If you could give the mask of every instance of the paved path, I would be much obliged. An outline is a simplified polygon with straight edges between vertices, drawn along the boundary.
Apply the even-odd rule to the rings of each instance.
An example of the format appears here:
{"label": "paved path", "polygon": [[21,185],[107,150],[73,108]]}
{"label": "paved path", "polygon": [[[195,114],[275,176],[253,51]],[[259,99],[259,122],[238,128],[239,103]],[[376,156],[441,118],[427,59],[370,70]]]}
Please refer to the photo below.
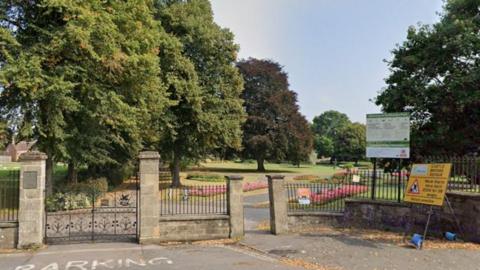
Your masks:
{"label": "paved path", "polygon": [[249,196],[245,196],[244,199],[244,205],[248,206],[252,206],[256,204],[261,203],[268,202],[269,200],[268,192],[263,194],[261,194]]}
{"label": "paved path", "polygon": [[452,249],[442,249],[420,250],[388,243],[361,239],[350,235],[334,233],[315,233],[291,235],[274,236],[264,232],[248,233],[242,243],[255,248],[264,252],[287,258],[301,260],[316,264],[329,269],[364,270],[380,269],[425,270],[445,270],[449,269],[476,270],[480,269],[480,250]]}
{"label": "paved path", "polygon": [[269,207],[256,207],[257,204],[262,203],[270,201],[267,193],[265,194],[261,194],[252,196],[248,196],[244,198],[244,204],[245,226],[247,232],[248,232],[257,230],[257,226],[263,222],[268,222],[270,217],[269,216]]}
{"label": "paved path", "polygon": [[120,243],[111,243],[109,244],[95,244],[51,246],[44,250],[32,253],[0,254],[0,269],[5,270],[96,270],[119,269],[140,269],[144,270],[163,269],[228,270],[241,269],[290,270],[301,269],[283,263],[273,257],[263,255],[237,245],[204,246],[194,245],[162,246],[142,246],[134,244]]}

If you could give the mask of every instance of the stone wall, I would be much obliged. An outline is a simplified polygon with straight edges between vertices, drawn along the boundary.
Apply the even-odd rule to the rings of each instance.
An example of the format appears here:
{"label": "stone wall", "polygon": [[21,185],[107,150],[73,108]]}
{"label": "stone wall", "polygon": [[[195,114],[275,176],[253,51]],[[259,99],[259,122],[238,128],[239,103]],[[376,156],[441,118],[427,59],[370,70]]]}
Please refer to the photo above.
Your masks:
{"label": "stone wall", "polygon": [[319,225],[324,225],[336,227],[343,225],[343,213],[330,213],[308,212],[300,212],[296,213],[291,213],[287,215],[288,223],[288,232],[295,232],[307,230]]}
{"label": "stone wall", "polygon": [[[347,199],[345,204],[344,225],[350,227],[381,229],[385,229],[403,232],[411,233],[415,232],[422,233],[424,228],[430,207],[421,205],[415,205],[403,203],[374,201],[368,200]],[[432,235],[440,236],[447,231],[458,233],[463,240],[480,243],[480,194],[452,192],[447,194],[459,222],[464,235],[462,237],[454,218],[454,217],[446,203],[441,207],[434,207],[434,211],[429,228],[429,233]]]}
{"label": "stone wall", "polygon": [[16,222],[0,222],[0,249],[11,249],[16,248],[18,241],[18,223]]}
{"label": "stone wall", "polygon": [[230,217],[227,215],[214,215],[200,216],[194,215],[188,216],[177,215],[175,216],[165,216],[160,218],[159,223],[159,232],[160,234],[157,240],[158,242],[175,241],[194,241],[199,240],[220,239],[229,238],[230,230]]}

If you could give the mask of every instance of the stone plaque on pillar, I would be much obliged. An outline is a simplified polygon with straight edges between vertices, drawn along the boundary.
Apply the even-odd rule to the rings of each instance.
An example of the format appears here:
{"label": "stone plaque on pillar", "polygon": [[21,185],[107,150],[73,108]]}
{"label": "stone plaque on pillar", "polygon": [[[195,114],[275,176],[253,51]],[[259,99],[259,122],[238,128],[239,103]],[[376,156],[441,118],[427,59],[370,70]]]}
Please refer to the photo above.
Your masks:
{"label": "stone plaque on pillar", "polygon": [[38,186],[37,175],[37,171],[25,171],[23,175],[24,180],[23,184],[23,188],[26,189],[36,189]]}

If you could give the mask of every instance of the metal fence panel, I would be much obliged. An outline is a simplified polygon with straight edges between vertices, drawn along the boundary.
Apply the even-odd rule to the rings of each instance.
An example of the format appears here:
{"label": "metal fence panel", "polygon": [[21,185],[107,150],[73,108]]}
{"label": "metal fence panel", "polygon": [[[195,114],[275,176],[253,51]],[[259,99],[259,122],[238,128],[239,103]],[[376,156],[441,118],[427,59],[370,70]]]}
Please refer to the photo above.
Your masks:
{"label": "metal fence panel", "polygon": [[228,214],[227,203],[227,189],[226,185],[203,185],[199,186],[184,186],[176,188],[160,188],[160,216],[173,215],[195,215],[218,214]]}
{"label": "metal fence panel", "polygon": [[6,222],[17,221],[18,219],[19,193],[19,182],[20,170],[2,170],[0,173],[0,221]]}

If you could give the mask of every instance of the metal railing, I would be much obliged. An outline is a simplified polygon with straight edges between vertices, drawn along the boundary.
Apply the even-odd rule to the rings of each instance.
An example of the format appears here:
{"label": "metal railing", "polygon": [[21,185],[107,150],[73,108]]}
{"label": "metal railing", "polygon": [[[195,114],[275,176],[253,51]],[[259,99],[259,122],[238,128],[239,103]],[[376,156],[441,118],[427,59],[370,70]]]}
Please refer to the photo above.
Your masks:
{"label": "metal railing", "polygon": [[404,193],[405,186],[408,181],[408,174],[405,172],[399,173],[385,173],[382,171],[377,171],[374,175],[373,170],[364,170],[353,173],[345,173],[342,175],[337,174],[331,179],[327,179],[311,183],[287,183],[286,185],[288,204],[288,213],[311,211],[312,212],[332,212],[340,213],[344,211],[345,203],[345,198],[361,198],[374,200],[391,201],[402,201]]}
{"label": "metal railing", "polygon": [[202,215],[215,214],[224,215],[228,214],[227,201],[227,190],[226,185],[203,185],[199,186],[184,186],[177,188],[160,188],[160,216],[175,215]]}
{"label": "metal railing", "polygon": [[368,187],[367,192],[356,194],[352,197],[358,198],[362,198],[376,200],[391,201],[395,201],[400,202],[403,200],[405,187],[408,181],[408,172],[404,171],[400,172],[401,173],[395,172],[392,173],[380,171],[376,171],[376,173],[372,170],[361,170],[354,174],[349,174],[347,179],[352,180],[355,176],[358,180],[357,184],[359,184]]}
{"label": "metal railing", "polygon": [[345,198],[355,195],[355,194],[367,192],[367,187],[362,185],[354,185],[324,182],[326,183],[292,183],[286,184],[288,207],[288,212],[303,212],[307,211],[318,212],[343,212],[344,206]]}
{"label": "metal railing", "polygon": [[19,194],[19,182],[20,170],[0,170],[0,222],[9,222],[18,220]]}
{"label": "metal railing", "polygon": [[[288,200],[288,213],[308,211],[325,212],[344,212],[345,198],[358,198],[383,201],[389,201],[402,202],[404,197],[404,191],[408,182],[409,172],[405,170],[398,172],[388,173],[378,169],[375,174],[373,170],[358,170],[358,171],[340,174],[336,174],[332,179],[324,180],[317,183],[290,183],[286,184]],[[452,163],[452,170],[448,184],[447,191],[456,191],[476,193],[480,193],[480,157],[474,157],[430,156],[423,159],[423,163]]]}
{"label": "metal railing", "polygon": [[423,159],[425,163],[452,163],[452,168],[447,190],[450,191],[460,191],[465,192],[480,193],[480,157],[474,157],[464,156],[460,157],[442,156],[429,156]]}

